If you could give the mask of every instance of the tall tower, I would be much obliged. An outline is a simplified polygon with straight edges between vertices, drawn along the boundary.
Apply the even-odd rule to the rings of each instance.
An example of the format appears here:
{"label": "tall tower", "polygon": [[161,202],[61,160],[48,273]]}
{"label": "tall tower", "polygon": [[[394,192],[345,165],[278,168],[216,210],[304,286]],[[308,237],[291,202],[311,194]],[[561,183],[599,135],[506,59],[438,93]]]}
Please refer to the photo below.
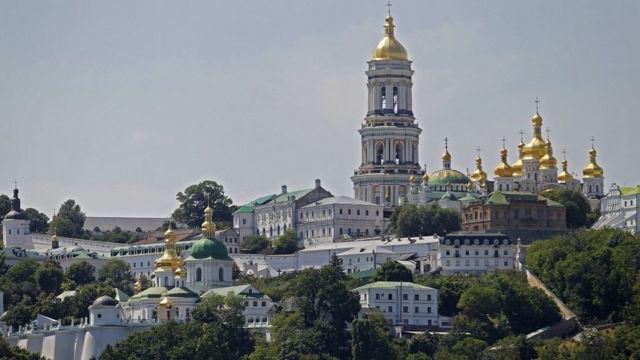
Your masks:
{"label": "tall tower", "polygon": [[5,248],[14,247],[25,249],[33,249],[34,247],[30,235],[30,222],[25,213],[21,208],[21,202],[18,195],[19,191],[16,186],[13,192],[13,197],[11,200],[11,210],[7,213],[2,221],[4,245]]}
{"label": "tall tower", "polygon": [[366,72],[368,79],[368,111],[359,132],[361,136],[361,164],[352,177],[355,198],[366,201],[384,205],[386,210],[391,210],[408,192],[409,178],[413,175],[420,176],[424,174],[419,164],[419,137],[422,131],[418,126],[412,111],[412,79],[413,71],[406,50],[395,37],[393,19],[389,13],[385,20],[385,36],[374,50]]}
{"label": "tall tower", "polygon": [[583,169],[583,194],[589,198],[598,198],[604,196],[604,170],[597,164],[596,159],[597,153],[594,147],[592,138],[592,146],[589,152],[590,161]]}

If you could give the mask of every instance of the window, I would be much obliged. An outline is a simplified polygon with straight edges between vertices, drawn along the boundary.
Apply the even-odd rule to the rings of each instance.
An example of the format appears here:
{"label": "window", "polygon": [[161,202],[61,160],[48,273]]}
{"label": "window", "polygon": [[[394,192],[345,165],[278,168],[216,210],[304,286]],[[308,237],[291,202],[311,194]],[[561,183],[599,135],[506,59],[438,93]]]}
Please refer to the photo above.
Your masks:
{"label": "window", "polygon": [[375,294],[375,299],[378,300],[380,300],[380,294],[378,293]]}
{"label": "window", "polygon": [[379,212],[380,211],[376,210],[376,216],[379,216]]}
{"label": "window", "polygon": [[427,313],[431,313],[431,307],[427,307]]}
{"label": "window", "polygon": [[369,216],[369,210],[365,210],[365,216]]}
{"label": "window", "polygon": [[266,307],[266,301],[262,301],[262,305],[261,303],[262,307]]}
{"label": "window", "polygon": [[253,301],[253,307],[257,307],[258,306],[258,302],[257,301]]}
{"label": "window", "polygon": [[388,312],[391,312],[389,313],[393,312],[393,307],[392,306],[388,306]]}
{"label": "window", "polygon": [[196,280],[197,282],[202,281],[202,269],[198,267],[196,270]]}
{"label": "window", "polygon": [[100,318],[102,317],[101,314],[98,314],[97,317]]}
{"label": "window", "polygon": [[357,209],[357,215],[360,215],[360,209]]}
{"label": "window", "polygon": [[351,209],[348,209],[348,215],[351,215]]}
{"label": "window", "polygon": [[419,301],[419,294],[414,294],[414,299],[415,301]]}
{"label": "window", "polygon": [[419,307],[417,306],[415,307],[414,308],[414,313],[419,313]]}
{"label": "window", "polygon": [[222,267],[220,267],[219,270],[219,281],[224,281],[224,271]]}
{"label": "window", "polygon": [[388,300],[392,300],[393,298],[393,294],[389,293],[388,296]]}
{"label": "window", "polygon": [[506,255],[508,255],[508,250],[504,250],[503,254]]}
{"label": "window", "polygon": [[403,300],[407,301],[408,299],[408,294],[403,294]]}
{"label": "window", "polygon": [[431,294],[427,294],[427,301],[431,301],[432,299],[432,295]]}
{"label": "window", "polygon": [[403,313],[408,313],[408,306],[403,306]]}
{"label": "window", "polygon": [[339,214],[342,215],[343,213],[343,209],[339,209]]}

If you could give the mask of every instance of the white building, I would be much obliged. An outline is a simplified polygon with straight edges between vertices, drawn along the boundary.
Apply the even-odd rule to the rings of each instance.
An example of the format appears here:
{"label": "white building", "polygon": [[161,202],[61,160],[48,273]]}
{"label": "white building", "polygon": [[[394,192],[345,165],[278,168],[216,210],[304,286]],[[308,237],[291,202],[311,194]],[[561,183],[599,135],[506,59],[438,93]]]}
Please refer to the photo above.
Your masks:
{"label": "white building", "polygon": [[13,191],[13,197],[11,200],[11,209],[4,217],[2,221],[3,231],[3,240],[5,248],[15,247],[27,250],[34,249],[33,243],[30,236],[30,222],[27,217],[25,212],[21,208],[21,202],[18,196],[19,191],[16,187]]}
{"label": "white building", "polygon": [[219,230],[215,232],[215,238],[219,240],[224,242],[224,243],[227,248],[229,254],[238,254],[240,249],[239,242],[239,237],[237,232],[233,230],[229,229]]}
{"label": "white building", "polygon": [[245,327],[252,328],[263,328],[271,326],[271,323],[275,314],[275,305],[270,297],[264,294],[256,288],[249,284],[235,286],[218,288],[212,289],[203,294],[202,299],[212,294],[216,294],[225,297],[233,293],[233,294],[241,297],[243,301],[243,314],[245,318]]}
{"label": "white building", "polygon": [[503,270],[514,270],[514,264],[516,245],[508,236],[502,234],[480,233],[458,233],[456,234],[450,234],[440,239],[438,254],[438,266],[441,270],[441,275],[450,275],[460,273],[464,274],[485,273],[490,271]]}
{"label": "white building", "polygon": [[299,239],[304,239],[305,245],[321,243],[331,243],[340,239],[356,237],[367,237],[380,234],[383,229],[383,206],[343,196],[325,198],[298,209],[297,231]]}
{"label": "white building", "polygon": [[400,260],[403,255],[378,246],[365,246],[363,247],[355,247],[343,252],[337,254],[338,259],[342,259],[342,266],[345,272],[348,274],[375,269],[381,266],[386,262]]}
{"label": "white building", "polygon": [[605,197],[601,201],[601,216],[592,227],[596,229],[606,227],[623,229],[633,234],[640,234],[640,186],[634,187],[623,187],[613,184]]}
{"label": "white building", "polygon": [[408,325],[421,327],[440,326],[440,321],[438,313],[438,298],[436,289],[408,282],[396,282],[378,281],[352,290],[359,294],[360,302],[362,309],[378,310],[382,312],[385,318],[390,321],[393,325]]}

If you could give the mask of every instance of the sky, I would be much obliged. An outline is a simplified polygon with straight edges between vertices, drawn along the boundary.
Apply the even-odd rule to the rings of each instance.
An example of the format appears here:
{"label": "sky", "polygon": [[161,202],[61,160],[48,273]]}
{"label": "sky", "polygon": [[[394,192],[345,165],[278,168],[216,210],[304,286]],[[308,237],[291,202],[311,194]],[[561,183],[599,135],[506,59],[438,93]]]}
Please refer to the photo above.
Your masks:
{"label": "sky", "polygon": [[[220,182],[235,204],[242,204],[259,196],[279,192],[283,183],[291,190],[312,187],[317,177],[332,194],[353,196],[350,178],[360,161],[359,128],[366,112],[366,62],[383,34],[386,0],[175,1],[171,0],[49,1],[0,0],[0,193],[9,194],[17,180],[23,207],[33,207],[49,214],[66,199],[76,199],[88,216],[167,216],[178,206],[174,196],[189,185],[208,179]],[[607,188],[612,183],[634,186],[640,183],[638,160],[640,123],[636,118],[640,88],[640,1],[543,0],[521,1],[503,0],[395,0],[392,7],[397,38],[407,49],[414,68],[413,111],[422,130],[419,159],[432,171],[440,169],[444,138],[448,136],[453,167],[463,171],[473,167],[478,146],[489,174],[498,162],[502,136],[506,137],[510,163],[516,159],[519,130],[525,130],[525,143],[531,136],[531,118],[535,111],[534,98],[540,97],[540,110],[559,161],[565,148],[570,171],[579,174],[588,161],[589,138],[594,137]]]}

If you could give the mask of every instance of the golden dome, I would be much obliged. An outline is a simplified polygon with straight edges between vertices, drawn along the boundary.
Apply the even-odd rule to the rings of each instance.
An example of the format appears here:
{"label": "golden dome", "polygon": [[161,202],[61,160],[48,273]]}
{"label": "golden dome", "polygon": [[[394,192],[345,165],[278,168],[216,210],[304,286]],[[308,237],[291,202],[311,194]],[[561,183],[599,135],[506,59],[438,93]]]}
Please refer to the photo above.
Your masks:
{"label": "golden dome", "polygon": [[422,180],[424,183],[428,183],[429,179],[429,177],[427,173],[425,172],[426,173],[422,176]]}
{"label": "golden dome", "polygon": [[475,171],[471,174],[471,177],[470,177],[472,181],[477,181],[481,183],[486,183],[487,179],[487,174],[482,168],[482,159],[478,156],[476,159],[476,163],[477,167]]}
{"label": "golden dome", "polygon": [[553,152],[551,143],[548,139],[545,145],[545,155],[540,159],[539,168],[540,170],[553,169],[557,169],[557,161],[553,156]]}
{"label": "golden dome", "polygon": [[520,142],[518,146],[519,153],[519,157],[517,161],[512,165],[512,170],[513,170],[512,174],[515,178],[516,177],[522,176],[522,168],[523,164],[522,163],[524,143]]}
{"label": "golden dome", "polygon": [[597,154],[596,149],[592,147],[589,152],[590,160],[589,164],[583,168],[583,176],[587,178],[594,178],[603,177],[604,173],[603,169],[596,162],[596,158]]}
{"label": "golden dome", "polygon": [[558,176],[558,182],[561,183],[565,183],[573,179],[573,176],[567,171],[568,163],[566,159],[565,158],[562,162],[562,171]]}
{"label": "golden dome", "polygon": [[394,37],[394,28],[393,19],[390,15],[385,18],[385,37],[382,39],[374,50],[372,56],[373,60],[408,60],[408,55],[406,50],[402,44]]}
{"label": "golden dome", "polygon": [[415,184],[416,180],[414,176],[413,175],[409,177],[409,183],[411,184]]}
{"label": "golden dome", "polygon": [[171,228],[171,224],[169,221],[169,225],[167,230],[165,233],[165,250],[163,256],[155,260],[156,270],[171,271],[176,269],[177,262],[179,258],[176,251],[176,240],[175,235]]}
{"label": "golden dome", "polygon": [[187,274],[186,270],[184,266],[184,262],[181,257],[178,259],[177,268],[175,272],[175,276],[178,278],[182,278],[186,279],[187,275]]}
{"label": "golden dome", "polygon": [[160,303],[159,302],[158,306],[163,307],[169,309],[173,307],[173,303],[169,298],[165,297],[164,297]]}
{"label": "golden dome", "polygon": [[134,286],[134,293],[136,294],[140,292],[141,292],[142,288],[142,284],[141,283],[140,278],[138,278],[135,283]]}
{"label": "golden dome", "polygon": [[449,153],[447,148],[445,148],[445,151],[442,156],[442,160],[445,161],[451,161],[451,157],[450,153]]}
{"label": "golden dome", "polygon": [[202,232],[203,236],[210,239],[215,237],[216,226],[212,219],[213,214],[213,210],[212,210],[209,205],[204,211],[205,215],[205,220],[202,224]]}
{"label": "golden dome", "polygon": [[495,167],[494,172],[495,177],[512,177],[514,172],[512,167],[507,163],[507,157],[508,153],[507,149],[503,147],[500,152],[501,158],[501,160],[499,164]]}
{"label": "golden dome", "polygon": [[472,182],[468,182],[466,185],[467,192],[470,192],[468,193],[472,192],[473,188],[473,186]]}
{"label": "golden dome", "polygon": [[537,111],[532,120],[534,131],[534,136],[528,144],[524,146],[523,151],[523,159],[533,159],[538,160],[544,156],[546,152],[545,149],[545,141],[541,138],[542,118]]}

